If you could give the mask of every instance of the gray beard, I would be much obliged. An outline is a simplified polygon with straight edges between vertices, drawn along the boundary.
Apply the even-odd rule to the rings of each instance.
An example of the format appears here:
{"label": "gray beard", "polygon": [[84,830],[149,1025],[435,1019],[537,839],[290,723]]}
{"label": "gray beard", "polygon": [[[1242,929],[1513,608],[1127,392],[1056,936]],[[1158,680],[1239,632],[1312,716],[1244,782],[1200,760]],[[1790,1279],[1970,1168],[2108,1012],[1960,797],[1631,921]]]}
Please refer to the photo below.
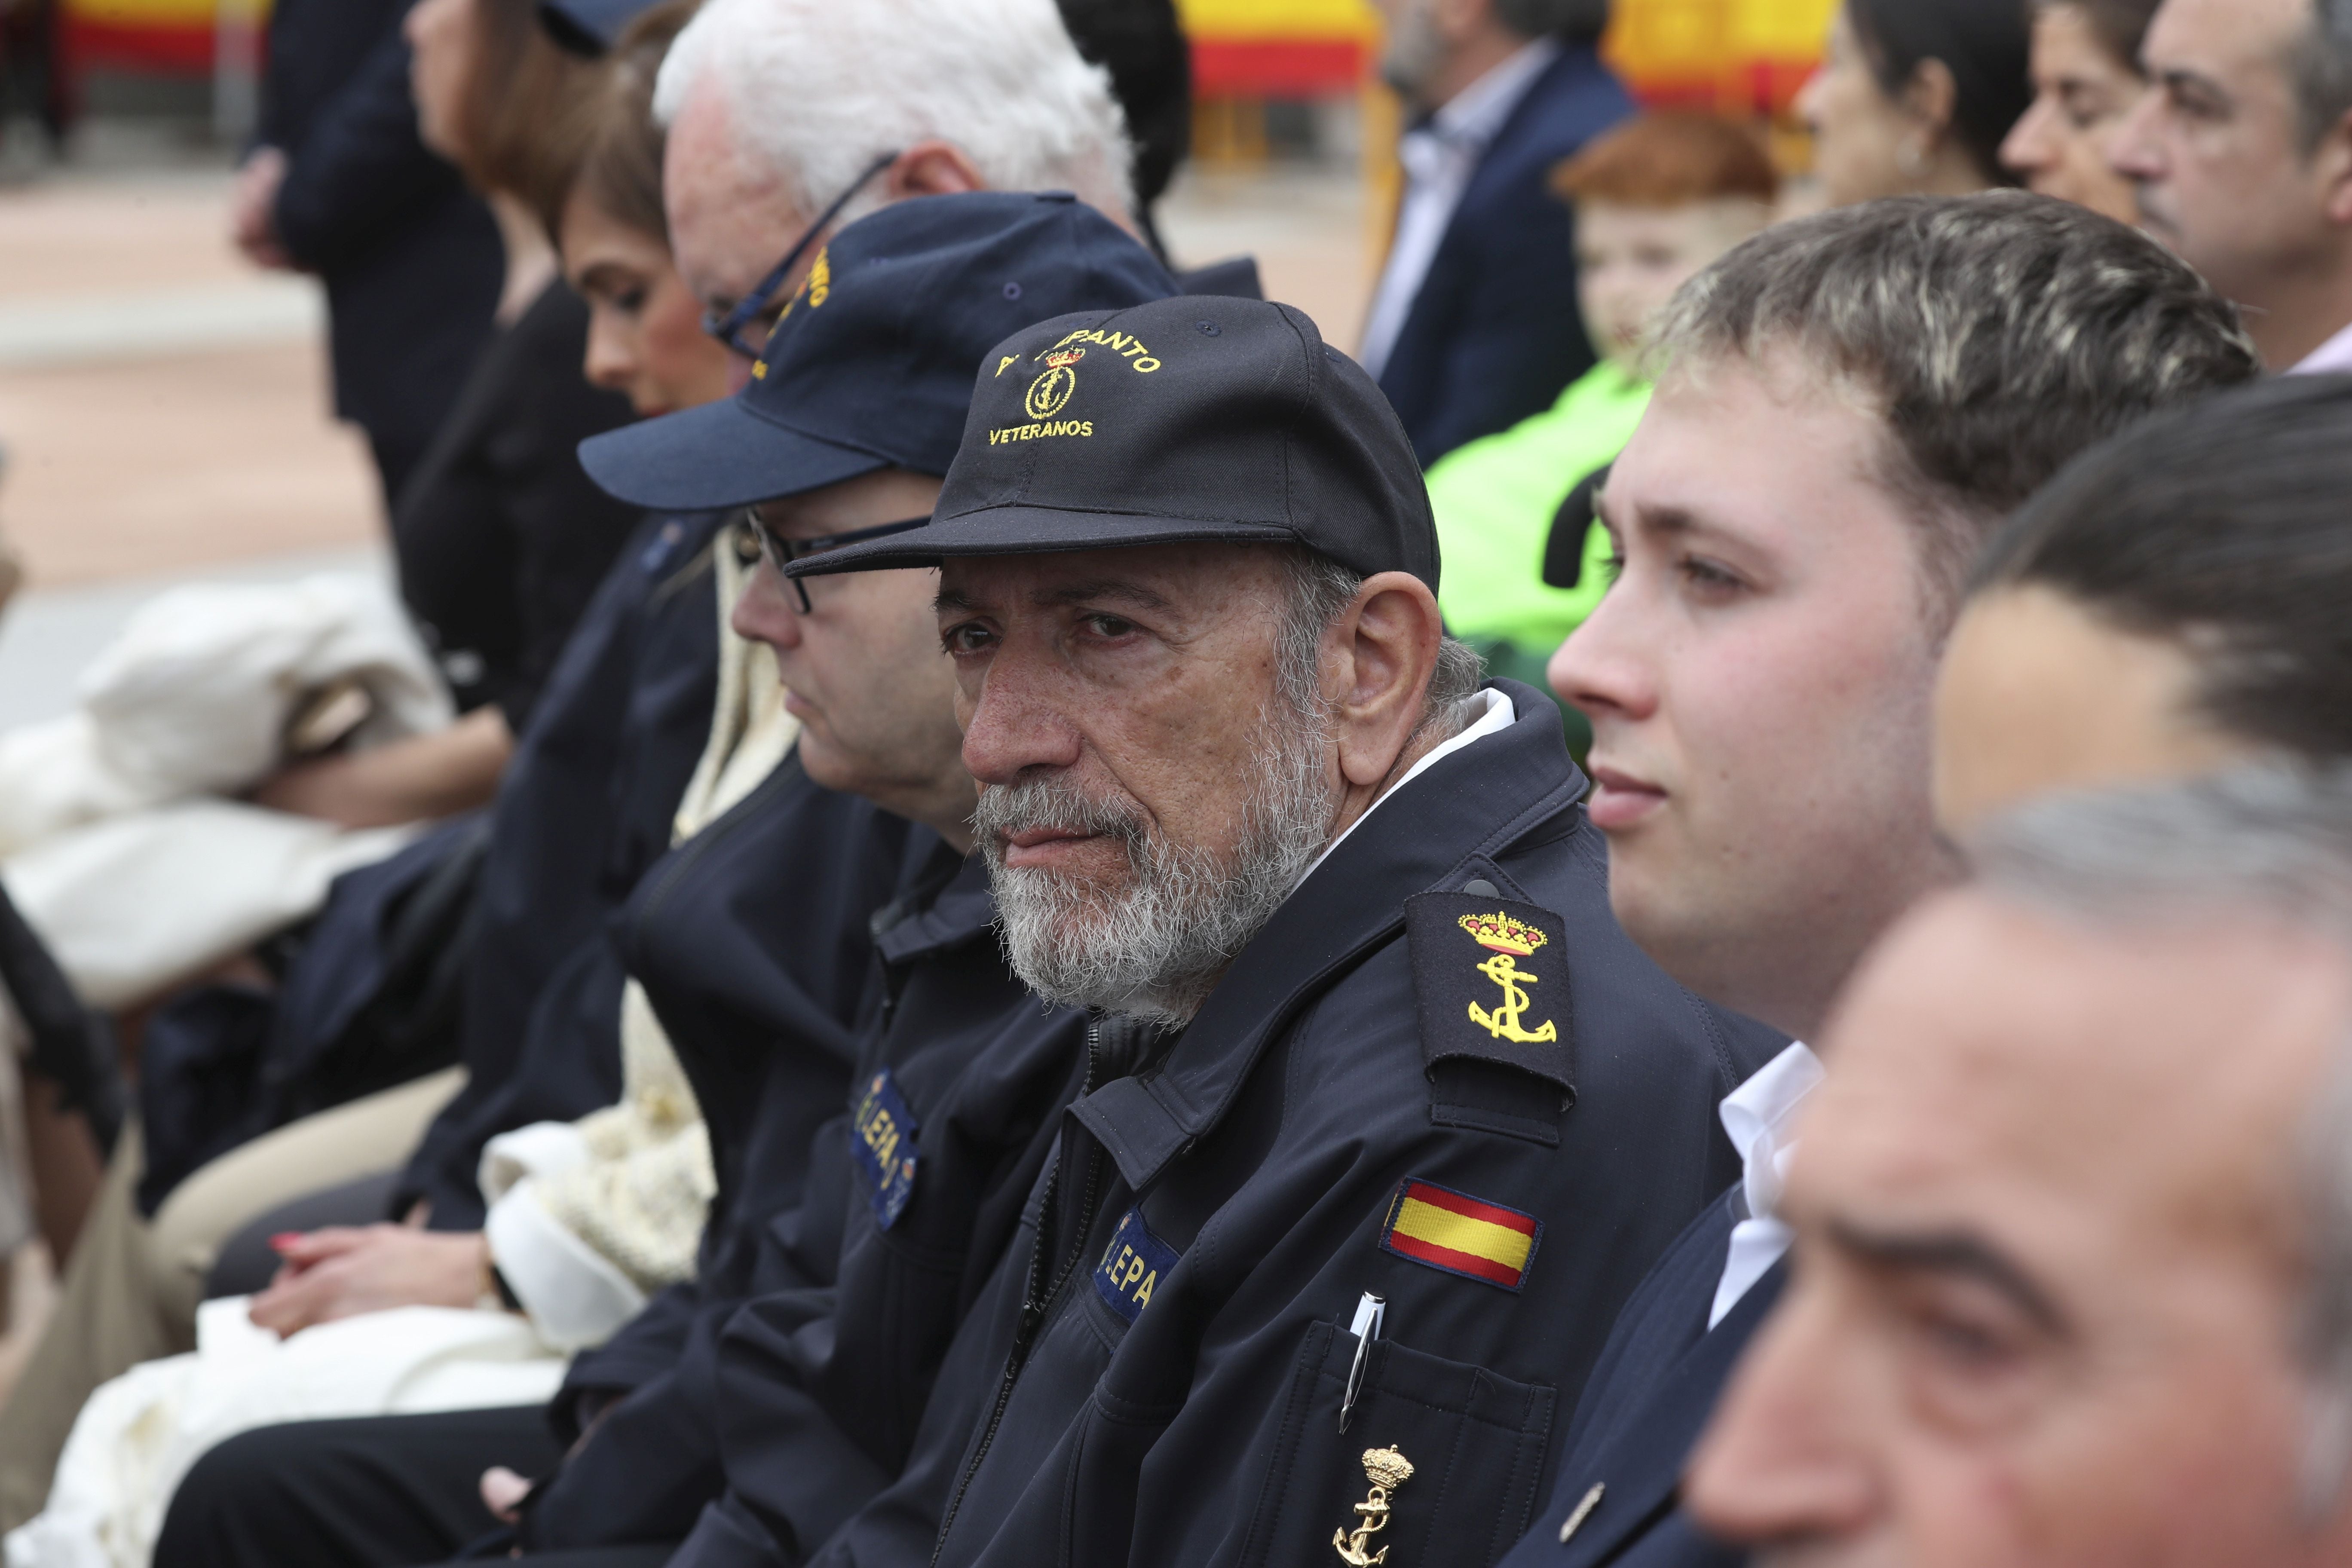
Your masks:
{"label": "gray beard", "polygon": [[[1241,805],[1236,847],[1228,858],[1167,840],[1141,812],[1125,801],[1093,801],[1059,776],[982,789],[972,823],[994,884],[1001,939],[1013,971],[1039,995],[1056,1005],[1101,1009],[1159,1024],[1188,1024],[1235,957],[1286,900],[1325,847],[1339,800],[1324,772],[1328,723],[1288,719],[1269,723]],[[1132,874],[1118,892],[1039,868],[1006,868],[1003,836],[1047,826],[1099,834],[1123,842]]]}

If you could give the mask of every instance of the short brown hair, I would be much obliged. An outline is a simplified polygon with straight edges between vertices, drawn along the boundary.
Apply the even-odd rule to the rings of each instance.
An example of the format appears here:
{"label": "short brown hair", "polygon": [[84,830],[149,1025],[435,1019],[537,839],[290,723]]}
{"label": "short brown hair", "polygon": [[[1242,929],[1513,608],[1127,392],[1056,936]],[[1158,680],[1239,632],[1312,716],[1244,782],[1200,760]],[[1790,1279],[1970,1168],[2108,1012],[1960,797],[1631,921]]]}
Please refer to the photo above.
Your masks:
{"label": "short brown hair", "polygon": [[1746,129],[1713,116],[1685,110],[1643,113],[1601,137],[1553,169],[1550,188],[1563,199],[1597,201],[1643,207],[1672,207],[1718,199],[1748,198],[1769,205],[1777,198],[1780,176],[1756,137]]}
{"label": "short brown hair", "polygon": [[551,232],[593,123],[594,66],[565,52],[541,28],[535,0],[474,0],[475,55],[460,110],[458,163],[468,182],[482,191],[505,194],[524,202]]}
{"label": "short brown hair", "polygon": [[1927,577],[1937,610],[1949,610],[1973,559],[1997,523],[2079,453],[2148,415],[2259,377],[2262,363],[2232,306],[2168,250],[2137,229],[2069,203],[2014,191],[1960,197],[1893,197],[1784,222],[1737,247],[1679,290],[1655,331],[1653,371],[1727,359],[1759,363],[1779,350],[1796,351],[1823,381],[1843,381],[1867,395],[1888,427],[1881,479],[1925,529]]}
{"label": "short brown hair", "polygon": [[664,0],[633,21],[604,63],[604,75],[594,96],[594,123],[572,188],[609,217],[656,238],[667,238],[662,174],[667,134],[653,114],[652,101],[659,68],[676,37],[695,14],[701,0]]}

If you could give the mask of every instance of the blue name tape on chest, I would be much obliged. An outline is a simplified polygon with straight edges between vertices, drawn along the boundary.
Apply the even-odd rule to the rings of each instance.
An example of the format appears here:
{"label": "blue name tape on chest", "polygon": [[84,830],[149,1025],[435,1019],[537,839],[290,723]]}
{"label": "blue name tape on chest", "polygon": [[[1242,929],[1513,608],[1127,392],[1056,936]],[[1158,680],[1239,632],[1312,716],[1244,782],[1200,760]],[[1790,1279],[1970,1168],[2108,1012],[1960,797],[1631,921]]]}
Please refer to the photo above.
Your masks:
{"label": "blue name tape on chest", "polygon": [[867,1083],[854,1112],[852,1154],[869,1185],[869,1194],[878,1226],[887,1230],[899,1218],[912,1196],[919,1163],[915,1136],[919,1125],[887,1068],[877,1073]]}
{"label": "blue name tape on chest", "polygon": [[1094,1273],[1094,1282],[1102,1300],[1131,1324],[1149,1303],[1156,1289],[1177,1262],[1181,1255],[1150,1233],[1139,1208],[1129,1210],[1120,1222]]}

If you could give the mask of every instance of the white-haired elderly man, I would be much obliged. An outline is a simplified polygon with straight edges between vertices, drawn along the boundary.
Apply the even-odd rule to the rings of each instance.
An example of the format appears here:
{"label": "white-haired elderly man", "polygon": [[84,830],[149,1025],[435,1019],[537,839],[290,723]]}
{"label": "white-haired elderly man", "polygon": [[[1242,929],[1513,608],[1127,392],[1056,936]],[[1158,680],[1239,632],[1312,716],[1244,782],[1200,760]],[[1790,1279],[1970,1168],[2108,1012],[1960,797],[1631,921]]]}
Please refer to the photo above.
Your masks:
{"label": "white-haired elderly man", "polygon": [[1123,224],[1130,224],[1129,144],[1107,73],[1083,61],[1053,0],[895,0],[889,5],[839,4],[837,0],[709,0],[680,35],[662,65],[654,113],[668,128],[663,192],[678,269],[738,355],[738,379],[748,379],[751,363],[828,233],[892,200],[976,190],[1068,190]]}
{"label": "white-haired elderly man", "polygon": [[1780,1212],[1796,1231],[1794,1279],[1741,1367],[1696,1462],[1687,1497],[1700,1521],[1774,1563],[2162,1568],[2234,1564],[2292,1568],[2352,1561],[2352,788],[2282,769],[2125,795],[2054,799],[1996,824],[1978,847],[1979,880],[1916,910],[1864,965],[1832,1027],[1838,1068],[1810,1107]]}
{"label": "white-haired elderly man", "polygon": [[[1489,1563],[1536,1508],[1552,1436],[1640,1273],[1737,1165],[1710,1122],[1715,1099],[1784,1042],[1680,989],[1639,953],[1609,915],[1601,845],[1577,804],[1585,787],[1541,695],[1480,673],[1438,621],[1435,527],[1405,433],[1372,381],[1293,310],[1255,301],[1181,299],[1066,317],[1010,338],[988,354],[958,460],[926,526],[793,563],[796,576],[939,563],[939,632],[956,669],[965,763],[982,784],[975,821],[1014,969],[1045,998],[1095,1010],[1086,1083],[1013,1247],[952,1345],[904,1476],[821,1562],[947,1564],[1309,1563]],[[940,1521],[912,1543],[864,1529],[893,1513]]]}

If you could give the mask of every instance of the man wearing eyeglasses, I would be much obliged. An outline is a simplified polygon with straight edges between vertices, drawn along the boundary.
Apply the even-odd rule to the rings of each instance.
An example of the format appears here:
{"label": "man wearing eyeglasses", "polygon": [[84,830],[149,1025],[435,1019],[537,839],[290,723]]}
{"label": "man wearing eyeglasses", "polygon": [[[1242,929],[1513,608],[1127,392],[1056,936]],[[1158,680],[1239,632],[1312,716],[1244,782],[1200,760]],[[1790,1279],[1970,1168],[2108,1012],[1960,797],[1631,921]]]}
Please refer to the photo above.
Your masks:
{"label": "man wearing eyeglasses", "polygon": [[[644,505],[710,509],[751,506],[767,558],[738,613],[738,628],[772,645],[801,727],[797,762],[808,777],[930,827],[937,848],[877,923],[883,1009],[853,1048],[850,1100],[812,1142],[804,1129],[806,1088],[771,1068],[765,1082],[729,1091],[764,1043],[718,1038],[649,974],[641,976],[703,1103],[721,1184],[696,1281],[669,1292],[607,1344],[575,1360],[555,1416],[588,1430],[521,1511],[519,1544],[530,1553],[661,1562],[710,1507],[697,1552],[803,1555],[896,1473],[949,1340],[1012,1236],[1085,1054],[1081,1016],[1040,1007],[999,955],[984,867],[967,859],[975,789],[961,761],[950,673],[934,629],[935,572],[909,569],[788,588],[776,566],[925,522],[961,438],[982,353],[1009,331],[1055,314],[1164,297],[1174,285],[1141,247],[1073,197],[979,193],[898,206],[844,230],[819,259],[740,396],[588,444],[582,459],[601,484]],[[547,1450],[520,1432],[486,1433],[481,1412],[283,1427],[223,1444],[184,1482],[156,1552],[158,1565],[330,1562],[391,1567],[444,1558],[514,1511],[530,1485],[507,1469]],[[651,912],[629,942],[654,950],[821,946],[813,910],[800,925],[666,929]],[[787,845],[740,832],[728,841],[746,912],[761,907]],[[755,1296],[765,1316],[740,1353],[729,1321]]]}
{"label": "man wearing eyeglasses", "polygon": [[889,5],[843,5],[836,0],[709,0],[680,36],[663,63],[654,109],[668,132],[663,182],[672,244],[681,273],[707,308],[709,328],[739,353],[738,375],[744,378],[782,308],[805,277],[815,249],[837,225],[901,199],[981,190],[1068,189],[1125,227],[1132,227],[1127,132],[1106,75],[1082,60],[1053,0],[896,0]]}

